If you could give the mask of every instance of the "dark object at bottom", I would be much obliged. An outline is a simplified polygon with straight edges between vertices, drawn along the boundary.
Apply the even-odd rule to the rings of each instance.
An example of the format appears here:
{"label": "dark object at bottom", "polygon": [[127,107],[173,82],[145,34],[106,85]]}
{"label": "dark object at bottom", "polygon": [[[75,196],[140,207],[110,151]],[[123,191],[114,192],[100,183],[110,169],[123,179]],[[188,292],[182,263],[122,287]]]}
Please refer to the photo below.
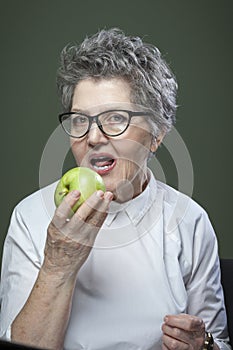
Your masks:
{"label": "dark object at bottom", "polygon": [[228,329],[230,341],[230,342],[233,347],[233,259],[222,259],[220,260],[221,270],[221,277],[224,293],[226,310],[228,322]]}
{"label": "dark object at bottom", "polygon": [[[38,350],[38,348],[33,347],[19,344],[14,343],[6,341],[0,340],[0,349],[3,350],[10,350],[8,349],[17,350]],[[46,350],[45,348],[44,350]],[[41,350],[41,347],[40,349]]]}

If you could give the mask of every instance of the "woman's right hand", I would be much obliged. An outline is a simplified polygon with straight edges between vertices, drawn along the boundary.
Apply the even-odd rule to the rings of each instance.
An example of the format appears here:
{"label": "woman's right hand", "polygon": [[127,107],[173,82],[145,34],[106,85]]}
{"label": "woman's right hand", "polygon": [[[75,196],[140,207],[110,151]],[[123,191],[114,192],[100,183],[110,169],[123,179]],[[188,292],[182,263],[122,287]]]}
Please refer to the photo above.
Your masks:
{"label": "woman's right hand", "polygon": [[50,273],[66,279],[70,277],[76,278],[77,273],[87,258],[93,246],[96,237],[107,215],[107,210],[114,195],[110,192],[103,192],[99,190],[89,197],[71,217],[72,210],[71,209],[80,197],[80,191],[73,191],[66,196],[60,205],[56,210],[53,218],[48,228],[47,235],[47,239],[45,247],[45,256],[44,263],[42,268],[46,273]]}
{"label": "woman's right hand", "polygon": [[63,345],[66,331],[70,316],[70,312],[72,303],[72,297],[78,271],[86,260],[93,246],[96,237],[105,219],[109,205],[113,197],[112,193],[108,192],[97,191],[83,203],[77,211],[71,216],[72,211],[71,209],[80,197],[80,193],[76,190],[67,195],[55,212],[54,216],[48,227],[44,261],[31,292],[25,304],[12,324],[11,330],[12,334],[12,340],[22,343],[43,348],[58,349],[63,349]]}

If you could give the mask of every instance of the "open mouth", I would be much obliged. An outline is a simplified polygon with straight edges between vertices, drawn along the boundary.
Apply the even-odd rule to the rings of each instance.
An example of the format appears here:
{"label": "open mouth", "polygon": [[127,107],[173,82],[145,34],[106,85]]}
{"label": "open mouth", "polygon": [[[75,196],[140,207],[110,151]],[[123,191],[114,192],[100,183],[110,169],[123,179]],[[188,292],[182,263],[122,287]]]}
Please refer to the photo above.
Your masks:
{"label": "open mouth", "polygon": [[112,170],[116,163],[116,161],[115,159],[110,157],[111,156],[107,156],[103,155],[105,156],[93,156],[90,160],[91,167],[98,173],[101,175],[105,174],[110,171]]}

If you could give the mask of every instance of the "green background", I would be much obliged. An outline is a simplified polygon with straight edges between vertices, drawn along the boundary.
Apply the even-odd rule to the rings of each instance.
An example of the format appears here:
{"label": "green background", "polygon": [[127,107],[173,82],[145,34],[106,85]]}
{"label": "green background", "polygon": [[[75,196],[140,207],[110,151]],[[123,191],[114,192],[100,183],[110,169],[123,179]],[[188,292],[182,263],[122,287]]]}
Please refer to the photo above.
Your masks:
{"label": "green background", "polygon": [[[55,79],[61,49],[69,42],[80,42],[86,35],[95,33],[98,29],[116,26],[122,28],[127,34],[138,35],[159,47],[175,73],[179,84],[177,123],[176,127],[189,150],[194,170],[194,183],[193,198],[207,210],[217,234],[221,257],[233,257],[232,218],[232,150],[233,52],[232,29],[233,2],[225,0],[217,1],[160,0],[128,1],[124,0],[112,1],[68,0],[64,1],[40,0],[1,0],[0,24],[1,50],[0,58],[1,96],[0,112],[1,116],[1,169],[0,248],[4,239],[13,207],[24,197],[39,188],[39,169],[42,152],[48,139],[58,124],[57,114],[60,110],[60,105],[56,94]],[[166,175],[166,182],[177,187],[177,176],[175,166],[166,148],[162,146],[158,154],[158,158]],[[69,155],[66,167],[70,166]]]}

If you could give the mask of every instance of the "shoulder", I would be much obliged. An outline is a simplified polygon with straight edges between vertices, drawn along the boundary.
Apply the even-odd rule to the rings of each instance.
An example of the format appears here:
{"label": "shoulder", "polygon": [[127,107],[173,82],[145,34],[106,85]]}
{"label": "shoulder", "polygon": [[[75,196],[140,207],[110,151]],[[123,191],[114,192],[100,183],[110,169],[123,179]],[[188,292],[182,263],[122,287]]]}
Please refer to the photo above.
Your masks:
{"label": "shoulder", "polygon": [[189,196],[181,192],[166,184],[156,180],[158,191],[163,192],[163,204],[166,212],[177,217],[198,219],[199,217],[207,214],[204,208]]}
{"label": "shoulder", "polygon": [[11,218],[10,225],[8,231],[8,237],[18,237],[18,239],[23,236],[33,240],[37,237],[41,237],[46,234],[47,228],[52,219],[55,210],[54,197],[54,193],[57,183],[54,183],[38,190],[21,200],[14,209]]}
{"label": "shoulder", "polygon": [[5,246],[21,246],[23,251],[27,251],[27,255],[33,255],[35,249],[42,262],[43,251],[47,232],[47,228],[54,214],[55,206],[53,198],[54,198],[54,192],[57,183],[53,183],[35,192],[21,200],[14,209],[11,218],[5,243]]}
{"label": "shoulder", "polygon": [[23,199],[16,205],[15,210],[15,211],[28,216],[32,214],[34,212],[38,214],[40,212],[47,211],[49,212],[54,211],[55,207],[54,200],[54,194],[57,183],[58,182],[55,182],[45,187],[34,192]]}
{"label": "shoulder", "polygon": [[191,198],[185,194],[180,192],[166,184],[165,184],[157,180],[157,189],[162,192],[163,202],[163,213],[165,228],[165,232],[171,237],[175,235],[182,240],[186,240],[193,241],[197,237],[204,239],[206,243],[216,239],[214,231],[208,215],[205,209],[199,204]]}
{"label": "shoulder", "polygon": [[198,203],[188,196],[165,184],[157,181],[157,189],[163,193],[163,211],[164,233],[164,247],[165,255],[175,264],[174,259],[180,260],[180,268],[182,271],[183,275],[188,275],[192,268],[194,261],[200,261],[209,256],[209,260],[213,254],[215,260],[219,252],[218,251],[217,238],[206,210]]}

